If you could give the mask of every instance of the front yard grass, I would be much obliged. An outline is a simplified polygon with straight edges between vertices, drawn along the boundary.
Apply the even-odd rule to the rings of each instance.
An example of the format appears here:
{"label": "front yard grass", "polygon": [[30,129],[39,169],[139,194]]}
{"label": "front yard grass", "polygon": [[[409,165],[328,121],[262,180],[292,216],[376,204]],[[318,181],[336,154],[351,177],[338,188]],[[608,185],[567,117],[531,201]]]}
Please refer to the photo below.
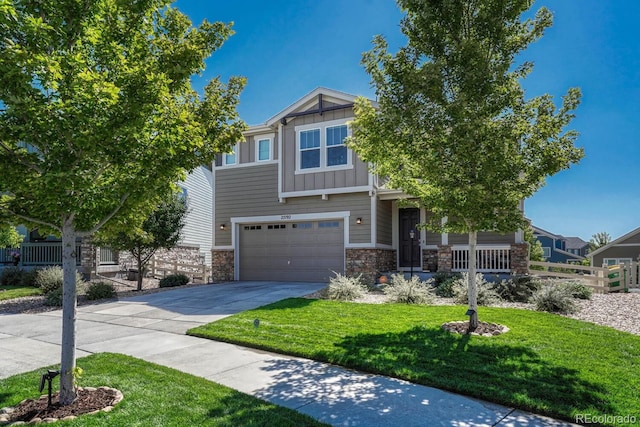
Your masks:
{"label": "front yard grass", "polygon": [[12,299],[29,296],[35,296],[42,295],[41,289],[29,286],[5,285],[7,286],[0,286],[0,301]]}
{"label": "front yard grass", "polygon": [[[448,390],[525,410],[573,421],[578,414],[630,416],[640,420],[640,336],[593,324],[551,314],[517,309],[480,307],[479,320],[507,325],[511,331],[496,337],[466,336],[454,335],[441,329],[442,323],[465,319],[466,306],[412,306],[396,304],[363,304],[298,298],[285,300],[242,313],[190,330],[188,334],[332,363],[363,371],[382,374]],[[254,326],[254,319],[259,319],[259,327]]]}
{"label": "front yard grass", "polygon": [[[79,416],[76,420],[59,423],[65,426],[208,426],[321,426],[325,425],[295,411],[272,404],[207,380],[125,355],[103,353],[78,359],[77,363],[84,371],[79,386],[109,386],[121,391],[125,398],[110,412]],[[38,387],[43,369],[0,380],[0,407],[13,406],[27,398],[39,398]]]}

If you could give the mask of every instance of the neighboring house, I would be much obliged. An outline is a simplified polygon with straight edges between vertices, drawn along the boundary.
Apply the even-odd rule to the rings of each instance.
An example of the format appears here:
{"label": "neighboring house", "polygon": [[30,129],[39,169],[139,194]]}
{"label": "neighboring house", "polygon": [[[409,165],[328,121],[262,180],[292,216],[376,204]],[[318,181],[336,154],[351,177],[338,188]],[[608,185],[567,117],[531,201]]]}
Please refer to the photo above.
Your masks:
{"label": "neighboring house", "polygon": [[[211,265],[212,231],[213,181],[211,167],[201,166],[188,175],[185,180],[179,184],[187,201],[188,211],[184,227],[182,231],[182,238],[177,247],[169,251],[159,251],[158,256],[164,260],[175,261],[186,264],[200,264]],[[125,267],[133,267],[133,262],[125,257],[120,257],[108,249],[95,247],[91,243],[89,238],[84,241],[78,239],[76,249],[77,268],[86,277],[90,277],[96,273],[109,275],[121,270]],[[21,226],[22,233],[26,234],[24,242],[21,246],[21,266],[30,268],[51,265],[61,265],[62,247],[60,238],[53,236],[41,236],[37,229],[27,232],[25,227]],[[6,251],[0,250],[0,260],[9,259]],[[6,266],[10,262],[0,262]],[[123,267],[123,263],[129,264]]]}
{"label": "neighboring house", "polygon": [[533,225],[533,235],[541,244],[545,261],[557,263],[578,263],[584,259],[589,247],[589,243],[578,237],[567,237],[549,232]]}
{"label": "neighboring house", "polygon": [[598,267],[606,265],[606,266],[617,265],[621,263],[640,260],[640,227],[612,241],[608,244],[597,249],[587,255],[591,260],[591,265]]}
{"label": "neighboring house", "polygon": [[[445,234],[416,230],[412,240],[410,231],[431,215],[428,209],[406,208],[398,201],[409,197],[398,190],[385,188],[383,181],[370,173],[368,165],[344,145],[343,139],[352,133],[348,123],[354,117],[353,106],[355,96],[319,87],[260,125],[252,126],[245,132],[246,141],[236,145],[232,153],[218,156],[213,169],[214,195],[214,241],[212,253],[212,276],[218,280],[272,280],[325,281],[336,272],[350,275],[362,273],[369,278],[383,272],[409,269],[437,271],[463,270],[467,268],[468,250],[467,235]],[[522,231],[502,235],[494,233],[478,233],[480,271],[526,273],[528,250]]]}

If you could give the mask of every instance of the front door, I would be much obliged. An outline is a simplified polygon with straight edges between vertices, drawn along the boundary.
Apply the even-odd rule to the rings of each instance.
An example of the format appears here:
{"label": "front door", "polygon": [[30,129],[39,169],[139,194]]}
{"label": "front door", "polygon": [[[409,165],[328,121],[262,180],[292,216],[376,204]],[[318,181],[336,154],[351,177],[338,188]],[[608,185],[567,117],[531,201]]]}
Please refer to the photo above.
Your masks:
{"label": "front door", "polygon": [[[420,233],[416,226],[420,221],[420,212],[418,208],[405,208],[399,210],[399,267],[420,267]],[[410,231],[414,229],[414,238],[411,240]]]}

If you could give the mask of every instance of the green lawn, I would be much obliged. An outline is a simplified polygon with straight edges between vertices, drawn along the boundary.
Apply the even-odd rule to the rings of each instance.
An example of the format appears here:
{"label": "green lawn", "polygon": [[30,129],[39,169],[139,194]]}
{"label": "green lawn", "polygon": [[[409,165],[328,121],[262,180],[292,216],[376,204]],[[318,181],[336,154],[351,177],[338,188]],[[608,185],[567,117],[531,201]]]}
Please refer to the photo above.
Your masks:
{"label": "green lawn", "polygon": [[0,301],[5,300],[28,296],[42,295],[42,291],[38,288],[33,287],[29,286],[20,286],[8,285],[6,286],[0,286]]}
{"label": "green lawn", "polygon": [[[127,356],[117,354],[103,353],[80,359],[76,362],[84,371],[79,386],[109,386],[120,390],[125,397],[112,412],[81,416],[74,421],[59,423],[65,426],[209,426],[320,426],[325,425],[295,411],[275,405],[201,378]],[[12,406],[27,398],[39,398],[38,387],[43,369],[0,380],[0,407]]]}
{"label": "green lawn", "polygon": [[[333,363],[356,369],[400,378],[567,420],[574,420],[577,414],[634,416],[640,420],[640,336],[556,315],[525,310],[481,307],[479,312],[480,320],[504,324],[511,329],[508,333],[495,337],[463,336],[450,334],[439,328],[443,323],[454,320],[465,320],[466,306],[413,306],[394,304],[361,304],[309,299],[289,299],[242,313],[190,330],[189,334]],[[260,319],[259,327],[254,327],[254,319]]]}

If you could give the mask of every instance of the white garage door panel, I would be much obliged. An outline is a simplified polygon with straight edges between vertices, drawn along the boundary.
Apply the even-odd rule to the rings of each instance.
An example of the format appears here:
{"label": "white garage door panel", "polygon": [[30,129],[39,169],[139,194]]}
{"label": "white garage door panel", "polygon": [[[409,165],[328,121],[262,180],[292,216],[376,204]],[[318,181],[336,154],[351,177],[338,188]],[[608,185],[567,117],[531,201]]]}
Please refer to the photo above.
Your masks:
{"label": "white garage door panel", "polygon": [[333,275],[333,271],[344,273],[344,230],[342,221],[316,221],[316,222],[272,224],[240,225],[240,239],[239,243],[240,261],[240,280],[318,281],[328,281]]}

